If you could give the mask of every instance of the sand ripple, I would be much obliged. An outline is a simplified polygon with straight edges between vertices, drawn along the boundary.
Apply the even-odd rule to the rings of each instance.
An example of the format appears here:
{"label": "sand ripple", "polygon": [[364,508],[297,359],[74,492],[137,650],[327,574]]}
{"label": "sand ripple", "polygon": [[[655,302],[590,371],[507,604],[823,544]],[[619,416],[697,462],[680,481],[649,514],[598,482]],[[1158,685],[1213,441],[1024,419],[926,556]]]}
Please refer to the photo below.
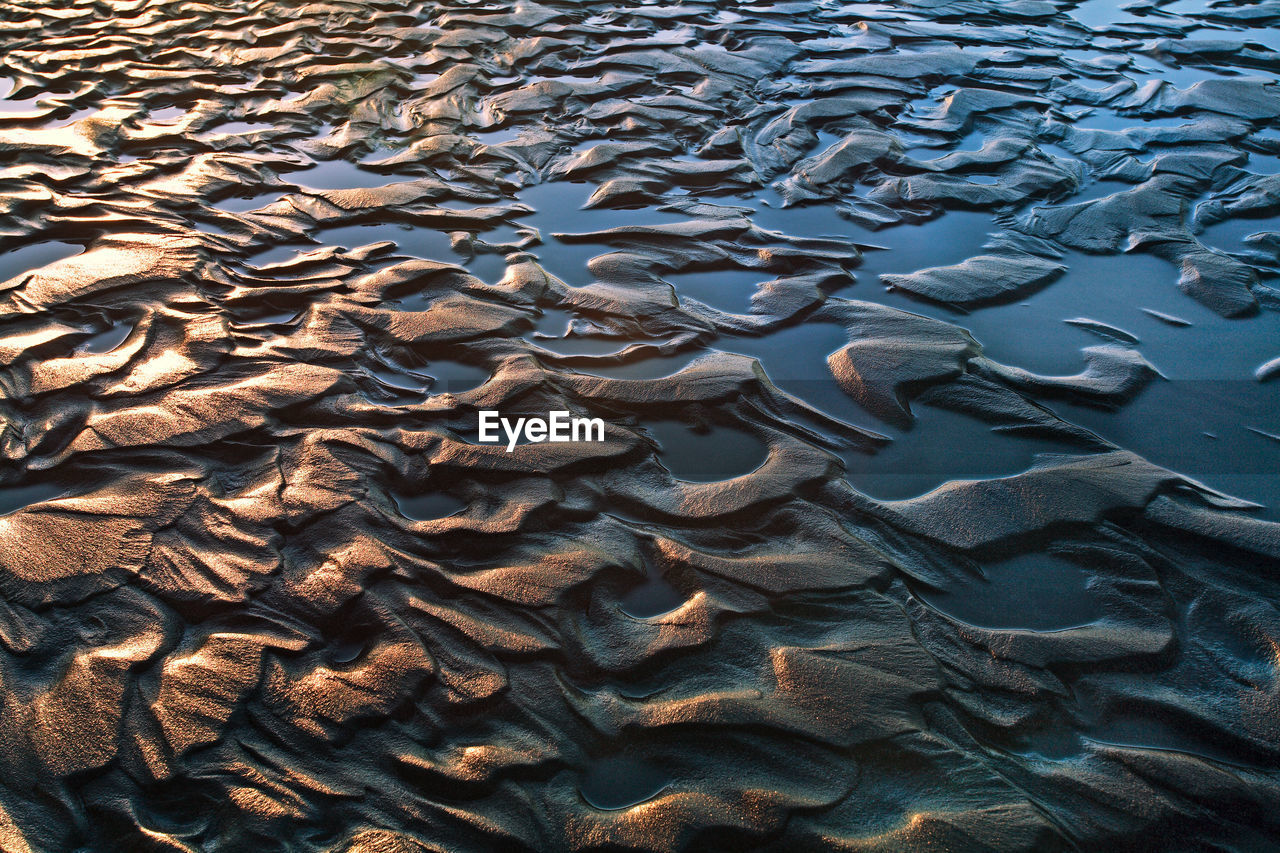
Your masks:
{"label": "sand ripple", "polygon": [[[7,2],[0,2],[6,95],[0,110],[0,847],[7,851],[954,850],[1270,849],[1280,842],[1280,619],[1275,611],[1280,529],[1258,505],[1276,495],[1280,145],[1276,4],[1055,2],[560,4],[335,2]],[[479,410],[571,412],[609,422],[601,444],[478,445]]]}

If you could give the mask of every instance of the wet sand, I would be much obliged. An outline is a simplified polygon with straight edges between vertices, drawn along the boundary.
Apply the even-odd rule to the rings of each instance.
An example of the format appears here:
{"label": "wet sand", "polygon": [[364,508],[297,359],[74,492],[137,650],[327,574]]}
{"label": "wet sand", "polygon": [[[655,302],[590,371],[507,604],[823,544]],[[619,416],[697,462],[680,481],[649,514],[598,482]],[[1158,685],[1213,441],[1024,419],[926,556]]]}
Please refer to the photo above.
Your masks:
{"label": "wet sand", "polygon": [[[0,429],[0,849],[7,851],[846,851],[1263,850],[1280,845],[1280,573],[1280,8],[1263,2],[1145,2],[657,3],[109,2],[0,4]],[[604,419],[603,443],[482,445],[475,429],[482,410]]]}

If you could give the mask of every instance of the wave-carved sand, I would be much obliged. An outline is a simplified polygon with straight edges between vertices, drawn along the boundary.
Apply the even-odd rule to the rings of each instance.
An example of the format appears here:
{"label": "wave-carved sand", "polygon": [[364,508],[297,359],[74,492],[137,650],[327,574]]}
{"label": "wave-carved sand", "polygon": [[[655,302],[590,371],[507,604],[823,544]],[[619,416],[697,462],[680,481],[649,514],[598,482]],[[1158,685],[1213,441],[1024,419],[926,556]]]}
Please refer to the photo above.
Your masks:
{"label": "wave-carved sand", "polygon": [[[0,2],[6,99],[0,102],[0,847],[6,851],[987,850],[1265,850],[1280,844],[1280,621],[1275,608],[1280,539],[1268,504],[1275,488],[1280,177],[1275,3],[933,0],[897,4],[737,3],[48,2]],[[603,417],[605,442],[488,447],[474,438],[483,409]]]}

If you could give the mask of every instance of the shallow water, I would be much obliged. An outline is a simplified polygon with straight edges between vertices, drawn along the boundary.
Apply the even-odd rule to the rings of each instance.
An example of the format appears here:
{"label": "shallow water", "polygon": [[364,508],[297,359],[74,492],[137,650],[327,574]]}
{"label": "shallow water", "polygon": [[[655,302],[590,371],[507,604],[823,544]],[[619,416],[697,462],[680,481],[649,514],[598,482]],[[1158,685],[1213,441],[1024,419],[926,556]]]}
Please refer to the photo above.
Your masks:
{"label": "shallow water", "polygon": [[13,486],[0,490],[0,517],[23,510],[32,505],[53,499],[65,494],[66,490],[63,486],[53,483],[33,483],[29,485]]}
{"label": "shallow water", "polygon": [[394,496],[397,509],[407,518],[413,521],[421,521],[432,520],[447,517],[460,511],[465,507],[465,503],[449,495],[440,493],[433,493],[424,495],[406,496]]}
{"label": "shallow water", "polygon": [[304,171],[291,173],[289,177],[301,186],[315,190],[335,190],[361,188],[375,188],[402,181],[414,180],[414,176],[382,173],[364,168],[359,165],[343,160],[328,160],[318,162]]}
{"label": "shallow water", "polygon": [[765,461],[767,446],[761,441],[748,433],[724,427],[699,429],[674,421],[655,421],[644,424],[644,428],[658,443],[662,463],[676,478],[685,481],[702,482],[726,480],[749,474]]}
{"label": "shallow water", "polygon": [[652,799],[666,787],[668,780],[662,772],[644,761],[624,756],[602,758],[594,763],[583,778],[581,789],[583,799],[594,807],[607,810],[618,810],[635,806]]}
{"label": "shallow water", "polygon": [[941,592],[922,592],[920,597],[931,606],[967,623],[988,628],[1007,628],[1043,631],[1063,630],[1095,623],[1105,616],[1105,608],[1088,586],[1093,573],[1083,566],[1068,562],[1051,554],[1018,555],[1003,561],[985,563],[981,567],[982,576],[969,578]]}
{"label": "shallow water", "polygon": [[8,280],[29,271],[78,254],[83,250],[83,246],[57,241],[42,241],[21,245],[16,248],[11,248],[0,255],[0,281]]}

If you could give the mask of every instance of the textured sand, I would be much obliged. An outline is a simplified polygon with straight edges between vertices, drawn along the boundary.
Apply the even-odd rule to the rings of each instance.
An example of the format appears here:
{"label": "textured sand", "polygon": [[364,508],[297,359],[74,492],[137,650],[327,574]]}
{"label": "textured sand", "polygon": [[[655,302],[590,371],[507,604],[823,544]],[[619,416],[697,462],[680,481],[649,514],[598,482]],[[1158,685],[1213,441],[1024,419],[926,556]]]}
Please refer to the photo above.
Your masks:
{"label": "textured sand", "polygon": [[[27,851],[844,851],[1263,850],[1280,845],[1280,535],[1278,531],[1280,184],[1280,5],[1015,1],[624,3],[0,1],[0,373],[0,850]],[[478,445],[478,411],[599,416],[610,424],[603,444]]]}

